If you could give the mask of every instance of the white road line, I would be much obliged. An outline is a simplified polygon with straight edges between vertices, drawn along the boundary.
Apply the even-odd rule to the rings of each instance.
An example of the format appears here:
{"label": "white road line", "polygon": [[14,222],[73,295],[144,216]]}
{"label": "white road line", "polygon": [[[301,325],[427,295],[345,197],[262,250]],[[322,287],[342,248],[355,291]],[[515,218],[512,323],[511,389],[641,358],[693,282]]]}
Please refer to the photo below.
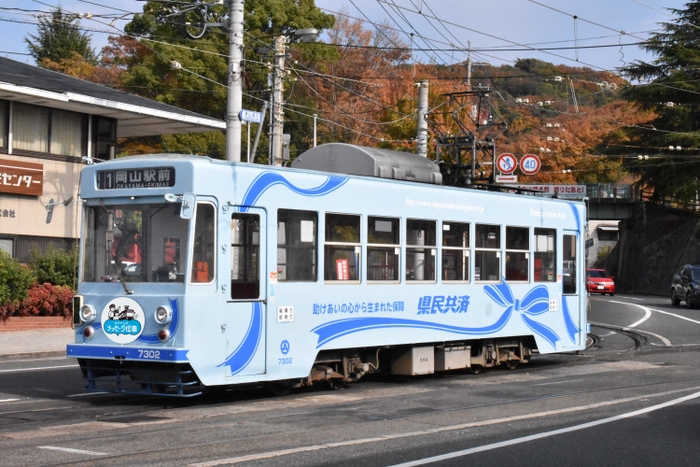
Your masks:
{"label": "white road line", "polygon": [[22,372],[40,370],[47,370],[58,369],[69,368],[80,367],[76,364],[72,364],[70,365],[62,365],[56,366],[40,367],[26,368],[18,369],[0,370],[0,373],[7,373]]}
{"label": "white road line", "polygon": [[575,380],[570,380],[554,382],[545,383],[537,384],[532,385],[534,386],[542,386],[551,385],[562,384],[566,383],[582,381],[582,379],[577,379]]}
{"label": "white road line", "polygon": [[684,402],[700,397],[700,391],[686,396],[650,407],[619,415],[582,424],[523,437],[491,444],[485,445],[441,455],[395,465],[389,467],[407,467],[420,466],[433,463],[466,456],[472,454],[515,445],[549,437],[581,430],[645,414]]}
{"label": "white road line", "polygon": [[671,316],[684,320],[698,324],[700,324],[700,321],[691,319],[684,316],[668,312],[661,310],[656,309],[652,309],[652,312],[653,311]]}
{"label": "white road line", "polygon": [[0,403],[9,402],[19,401],[21,399],[14,398],[10,398],[12,399],[0,399]]}
{"label": "white road line", "polygon": [[[413,432],[399,433],[369,438],[357,439],[340,442],[306,446],[276,451],[271,451],[248,455],[214,460],[198,463],[189,464],[190,467],[212,467],[273,458],[304,452],[315,451],[344,446],[352,446],[404,438],[423,436],[477,427],[494,425],[516,421],[559,415],[598,408],[623,404],[656,397],[660,397],[683,392],[700,390],[700,386],[685,389],[675,390],[602,402],[586,405],[503,418],[446,426]],[[699,391],[676,401],[688,400],[700,396]]]}
{"label": "white road line", "polygon": [[53,450],[70,453],[97,456],[104,456],[109,454],[107,453],[99,452],[83,450],[53,446],[38,446],[39,449]]}
{"label": "white road line", "polygon": [[[651,315],[653,311],[671,315],[680,318],[687,319],[687,318],[662,311],[663,310],[652,309],[640,305],[623,302],[615,301],[610,301],[613,303],[628,305],[641,308],[645,311],[645,316],[640,320],[627,327],[623,327],[625,330],[633,328],[646,321]],[[669,347],[673,346],[670,340],[658,334],[649,331],[635,330],[638,332],[646,334],[651,335],[659,339],[663,342],[665,346]],[[698,321],[690,320],[695,322],[700,324]]]}
{"label": "white road line", "polygon": [[109,394],[109,392],[107,391],[102,391],[98,392],[91,392],[81,393],[69,395],[65,396],[68,398],[85,397],[98,395],[102,395]]}

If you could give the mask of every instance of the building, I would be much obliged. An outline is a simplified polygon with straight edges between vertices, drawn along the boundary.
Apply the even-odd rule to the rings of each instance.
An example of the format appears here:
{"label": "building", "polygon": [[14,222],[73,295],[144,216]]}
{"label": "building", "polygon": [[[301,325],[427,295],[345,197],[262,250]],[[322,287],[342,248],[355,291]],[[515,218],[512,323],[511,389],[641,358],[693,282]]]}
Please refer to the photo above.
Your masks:
{"label": "building", "polygon": [[70,248],[79,236],[78,184],[81,167],[85,164],[115,158],[117,138],[225,130],[225,122],[48,70],[0,57],[0,247],[25,263],[33,246],[43,251],[50,245],[59,248]]}

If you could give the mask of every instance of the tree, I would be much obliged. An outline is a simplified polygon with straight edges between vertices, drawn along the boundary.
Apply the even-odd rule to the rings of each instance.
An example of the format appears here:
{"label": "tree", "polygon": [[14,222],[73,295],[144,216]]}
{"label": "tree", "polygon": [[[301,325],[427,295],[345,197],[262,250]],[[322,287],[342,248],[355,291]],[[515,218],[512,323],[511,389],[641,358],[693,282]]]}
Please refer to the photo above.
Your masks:
{"label": "tree", "polygon": [[67,60],[76,60],[76,55],[86,62],[91,63],[95,62],[95,54],[91,46],[91,40],[88,34],[81,33],[79,27],[79,20],[76,15],[66,14],[59,7],[51,13],[50,18],[43,17],[39,18],[38,33],[24,38],[30,53],[39,66],[44,66],[44,61],[48,60],[55,64]]}
{"label": "tree", "polygon": [[636,105],[638,111],[646,113],[647,121],[643,124],[623,129],[616,138],[618,144],[625,145],[631,154],[652,155],[648,159],[627,158],[626,168],[639,176],[642,187],[652,190],[655,197],[673,197],[683,200],[694,200],[700,185],[700,165],[694,157],[700,144],[700,135],[697,124],[700,119],[700,45],[696,25],[700,23],[700,0],[688,2],[685,9],[668,9],[678,18],[662,25],[662,31],[653,35],[642,47],[656,58],[650,62],[636,61],[620,70],[631,79],[647,83],[626,88],[623,93],[623,97]]}

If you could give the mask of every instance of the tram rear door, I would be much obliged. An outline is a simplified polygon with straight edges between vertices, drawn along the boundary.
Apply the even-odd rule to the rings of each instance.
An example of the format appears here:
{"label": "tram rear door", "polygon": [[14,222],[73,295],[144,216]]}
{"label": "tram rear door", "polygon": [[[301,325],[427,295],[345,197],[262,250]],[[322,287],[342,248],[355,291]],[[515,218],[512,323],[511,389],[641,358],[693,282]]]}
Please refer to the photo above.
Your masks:
{"label": "tram rear door", "polygon": [[226,310],[226,355],[227,377],[233,378],[247,375],[262,374],[266,372],[265,359],[266,293],[265,284],[266,246],[265,236],[266,216],[265,210],[254,208],[235,208],[231,218],[231,244],[230,257],[231,285]]}

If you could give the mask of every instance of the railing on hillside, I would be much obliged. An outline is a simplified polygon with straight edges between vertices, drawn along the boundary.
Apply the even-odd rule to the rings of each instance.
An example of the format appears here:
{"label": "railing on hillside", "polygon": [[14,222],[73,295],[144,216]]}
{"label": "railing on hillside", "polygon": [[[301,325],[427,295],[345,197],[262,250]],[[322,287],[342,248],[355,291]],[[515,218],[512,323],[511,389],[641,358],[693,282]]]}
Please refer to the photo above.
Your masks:
{"label": "railing on hillside", "polygon": [[611,198],[616,199],[635,200],[639,199],[639,193],[637,189],[631,185],[627,184],[605,183],[600,184],[586,184],[587,192],[587,197],[590,199],[607,199]]}

